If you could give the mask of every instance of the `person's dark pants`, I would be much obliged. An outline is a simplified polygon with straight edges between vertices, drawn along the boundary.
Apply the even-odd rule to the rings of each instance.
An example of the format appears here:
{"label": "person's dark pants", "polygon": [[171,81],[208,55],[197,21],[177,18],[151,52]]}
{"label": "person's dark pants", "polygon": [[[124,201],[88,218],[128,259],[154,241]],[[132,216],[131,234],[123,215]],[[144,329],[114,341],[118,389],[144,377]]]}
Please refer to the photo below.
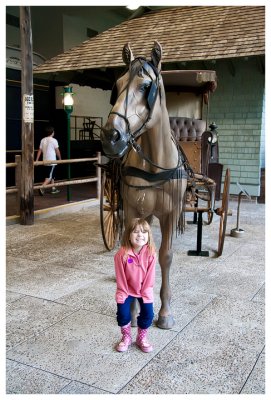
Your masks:
{"label": "person's dark pants", "polygon": [[117,318],[118,326],[124,326],[131,322],[131,312],[130,310],[132,301],[136,299],[139,301],[140,307],[140,312],[137,318],[137,322],[138,326],[142,329],[146,329],[150,327],[152,323],[154,315],[153,307],[153,303],[143,303],[143,298],[137,298],[132,296],[128,296],[124,303],[117,303]]}

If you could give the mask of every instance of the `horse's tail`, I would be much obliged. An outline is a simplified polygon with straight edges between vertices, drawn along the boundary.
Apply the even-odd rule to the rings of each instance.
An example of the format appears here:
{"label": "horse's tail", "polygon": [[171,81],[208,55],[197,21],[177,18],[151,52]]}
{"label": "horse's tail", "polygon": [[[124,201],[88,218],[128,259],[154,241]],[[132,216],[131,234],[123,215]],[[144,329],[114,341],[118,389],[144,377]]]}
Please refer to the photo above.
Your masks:
{"label": "horse's tail", "polygon": [[186,193],[184,193],[184,195],[181,200],[181,210],[178,221],[177,228],[177,234],[179,235],[183,233],[184,233],[185,229],[185,213],[186,197]]}

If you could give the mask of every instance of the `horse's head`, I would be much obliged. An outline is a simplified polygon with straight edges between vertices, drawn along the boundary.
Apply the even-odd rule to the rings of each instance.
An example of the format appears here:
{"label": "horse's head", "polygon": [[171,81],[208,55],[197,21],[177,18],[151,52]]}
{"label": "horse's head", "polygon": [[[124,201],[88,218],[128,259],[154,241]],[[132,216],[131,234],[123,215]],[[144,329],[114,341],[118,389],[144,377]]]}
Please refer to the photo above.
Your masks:
{"label": "horse's head", "polygon": [[101,140],[104,152],[108,157],[115,158],[120,158],[127,152],[130,147],[136,145],[135,141],[145,130],[150,128],[159,114],[159,104],[161,77],[160,75],[162,50],[159,42],[155,42],[151,54],[151,62],[142,57],[134,58],[128,43],[123,47],[123,60],[128,67],[124,74],[118,79],[112,91],[111,100],[112,107],[105,125],[102,129]]}

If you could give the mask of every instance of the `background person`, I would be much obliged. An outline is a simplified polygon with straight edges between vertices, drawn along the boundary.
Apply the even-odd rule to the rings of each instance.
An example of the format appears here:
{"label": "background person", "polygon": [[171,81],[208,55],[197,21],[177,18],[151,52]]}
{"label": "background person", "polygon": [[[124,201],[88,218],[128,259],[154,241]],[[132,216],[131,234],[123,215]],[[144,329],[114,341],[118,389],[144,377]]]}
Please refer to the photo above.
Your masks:
{"label": "background person", "polygon": [[[61,154],[59,148],[58,141],[54,137],[54,129],[51,125],[45,128],[46,136],[41,140],[38,152],[36,157],[36,161],[38,161],[42,153],[43,156],[43,161],[61,159]],[[45,174],[45,179],[42,186],[45,186],[51,183],[54,184],[55,177],[54,175],[57,164],[48,164],[44,166]],[[54,194],[61,192],[53,186],[51,193]],[[39,190],[40,195],[44,195],[45,189],[43,188]]]}

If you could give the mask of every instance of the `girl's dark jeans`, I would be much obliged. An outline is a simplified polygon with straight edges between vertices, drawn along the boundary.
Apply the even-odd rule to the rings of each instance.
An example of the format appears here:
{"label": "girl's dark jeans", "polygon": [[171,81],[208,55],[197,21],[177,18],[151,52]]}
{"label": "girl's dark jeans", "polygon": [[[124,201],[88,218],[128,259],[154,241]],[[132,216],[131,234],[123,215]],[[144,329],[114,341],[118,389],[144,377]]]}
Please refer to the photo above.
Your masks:
{"label": "girl's dark jeans", "polygon": [[153,303],[143,303],[143,298],[137,298],[132,296],[128,296],[124,303],[117,303],[117,318],[118,326],[124,326],[131,322],[131,313],[130,309],[132,301],[135,299],[139,300],[140,308],[140,312],[137,318],[138,327],[142,329],[146,329],[150,327],[152,323],[154,315],[153,307]]}

